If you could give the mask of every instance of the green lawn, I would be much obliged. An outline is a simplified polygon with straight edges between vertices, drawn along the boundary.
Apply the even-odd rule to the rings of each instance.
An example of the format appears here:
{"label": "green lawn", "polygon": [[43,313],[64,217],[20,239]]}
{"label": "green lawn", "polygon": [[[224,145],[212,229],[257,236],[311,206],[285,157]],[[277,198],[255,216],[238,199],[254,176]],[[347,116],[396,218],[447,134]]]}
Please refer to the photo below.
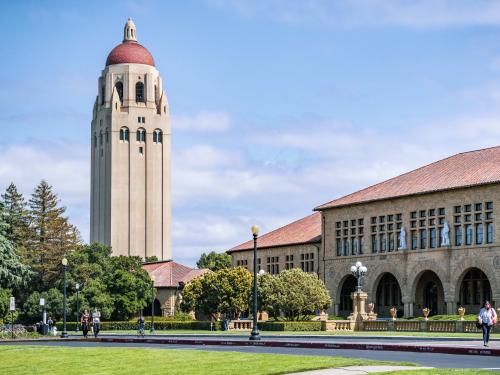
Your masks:
{"label": "green lawn", "polygon": [[[337,336],[359,336],[363,337],[382,336],[400,336],[425,337],[474,338],[481,340],[482,338],[482,333],[455,333],[433,332],[425,332],[377,331],[355,331],[357,332],[331,331],[327,332],[323,331],[261,331],[260,334],[264,336],[297,335],[295,336],[306,335]],[[229,331],[217,331],[195,330],[157,330],[154,334],[168,334],[173,335],[178,334],[205,335],[203,334],[218,335],[250,335],[250,331],[237,331],[233,330]],[[104,334],[137,334],[137,331],[133,330],[118,330],[114,331],[100,331]],[[75,334],[75,331],[70,331],[69,334]],[[147,331],[146,336],[151,334]]]}
{"label": "green lawn", "polygon": [[401,365],[401,363],[372,361],[339,357],[304,356],[288,355],[264,354],[255,354],[232,352],[221,352],[186,350],[140,348],[66,347],[8,345],[0,345],[0,370],[2,374],[30,375],[35,374],[67,375],[74,374],[91,374],[95,375],[104,374],[135,374],[203,375],[274,374],[279,374],[325,368],[350,366],[354,365],[387,364]]}

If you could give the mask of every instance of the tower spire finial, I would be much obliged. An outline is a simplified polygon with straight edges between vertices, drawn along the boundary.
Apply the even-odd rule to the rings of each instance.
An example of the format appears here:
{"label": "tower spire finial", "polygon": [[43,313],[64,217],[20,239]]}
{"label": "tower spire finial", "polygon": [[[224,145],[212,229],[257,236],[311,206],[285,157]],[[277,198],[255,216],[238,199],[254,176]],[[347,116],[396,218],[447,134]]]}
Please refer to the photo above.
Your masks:
{"label": "tower spire finial", "polygon": [[136,28],[136,27],[134,23],[131,19],[132,18],[128,18],[124,28],[124,37],[123,42],[133,41],[137,41]]}

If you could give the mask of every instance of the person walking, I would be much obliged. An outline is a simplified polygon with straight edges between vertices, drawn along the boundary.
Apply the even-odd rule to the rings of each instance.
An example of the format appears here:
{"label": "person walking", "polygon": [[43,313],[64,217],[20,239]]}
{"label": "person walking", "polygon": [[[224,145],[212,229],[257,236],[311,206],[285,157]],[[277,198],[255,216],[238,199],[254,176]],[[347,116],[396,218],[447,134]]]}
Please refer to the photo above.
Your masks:
{"label": "person walking", "polygon": [[142,337],[144,337],[145,333],[145,319],[141,312],[141,314],[137,322],[138,324],[138,334]]}
{"label": "person walking", "polygon": [[84,312],[81,317],[80,321],[82,328],[83,337],[86,338],[88,334],[90,321],[90,316],[88,313],[87,309],[85,309]]}
{"label": "person walking", "polygon": [[497,322],[497,315],[495,311],[491,306],[490,301],[485,301],[485,302],[479,313],[478,318],[478,323],[481,325],[483,334],[483,342],[485,347],[487,347],[489,342],[490,332],[492,328]]}
{"label": "person walking", "polygon": [[100,330],[100,321],[101,315],[100,311],[96,308],[95,308],[93,313],[92,314],[93,328],[94,336],[96,339]]}

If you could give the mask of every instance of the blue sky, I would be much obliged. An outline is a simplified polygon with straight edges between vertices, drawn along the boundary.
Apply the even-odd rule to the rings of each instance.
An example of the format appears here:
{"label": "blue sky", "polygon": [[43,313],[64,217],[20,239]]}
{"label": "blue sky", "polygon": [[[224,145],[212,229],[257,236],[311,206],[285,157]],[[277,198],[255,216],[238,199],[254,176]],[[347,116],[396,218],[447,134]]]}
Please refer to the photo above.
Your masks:
{"label": "blue sky", "polygon": [[89,146],[91,113],[99,75],[109,51],[121,41],[123,24],[129,16],[137,24],[139,41],[150,50],[163,77],[173,118],[173,139],[174,259],[193,265],[201,252],[210,250],[223,251],[249,238],[251,224],[258,223],[265,232],[308,214],[314,206],[453,153],[500,144],[500,1],[423,0],[415,3],[401,0],[284,1],[201,0],[197,1],[20,1],[3,3],[0,18],[2,41],[0,65],[0,149],[0,190],[12,181],[28,196],[42,177],[54,185],[71,218],[87,241],[89,216]]}

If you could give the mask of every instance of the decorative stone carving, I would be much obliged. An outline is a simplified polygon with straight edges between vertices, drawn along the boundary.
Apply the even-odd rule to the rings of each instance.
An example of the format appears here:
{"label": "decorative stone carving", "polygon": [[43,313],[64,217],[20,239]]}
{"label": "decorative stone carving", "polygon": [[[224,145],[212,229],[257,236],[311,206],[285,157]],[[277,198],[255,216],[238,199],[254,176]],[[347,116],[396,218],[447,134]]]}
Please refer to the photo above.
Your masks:
{"label": "decorative stone carving", "polygon": [[374,311],[374,308],[375,306],[373,302],[370,302],[368,305],[368,320],[375,320],[377,319],[377,315]]}
{"label": "decorative stone carving", "polygon": [[401,250],[405,250],[407,249],[406,232],[404,227],[401,227],[400,233],[399,236],[399,242],[398,249]]}
{"label": "decorative stone carving", "polygon": [[441,232],[441,247],[448,247],[450,246],[450,242],[449,233],[450,231],[449,226],[447,221],[446,223],[445,221],[444,226]]}

